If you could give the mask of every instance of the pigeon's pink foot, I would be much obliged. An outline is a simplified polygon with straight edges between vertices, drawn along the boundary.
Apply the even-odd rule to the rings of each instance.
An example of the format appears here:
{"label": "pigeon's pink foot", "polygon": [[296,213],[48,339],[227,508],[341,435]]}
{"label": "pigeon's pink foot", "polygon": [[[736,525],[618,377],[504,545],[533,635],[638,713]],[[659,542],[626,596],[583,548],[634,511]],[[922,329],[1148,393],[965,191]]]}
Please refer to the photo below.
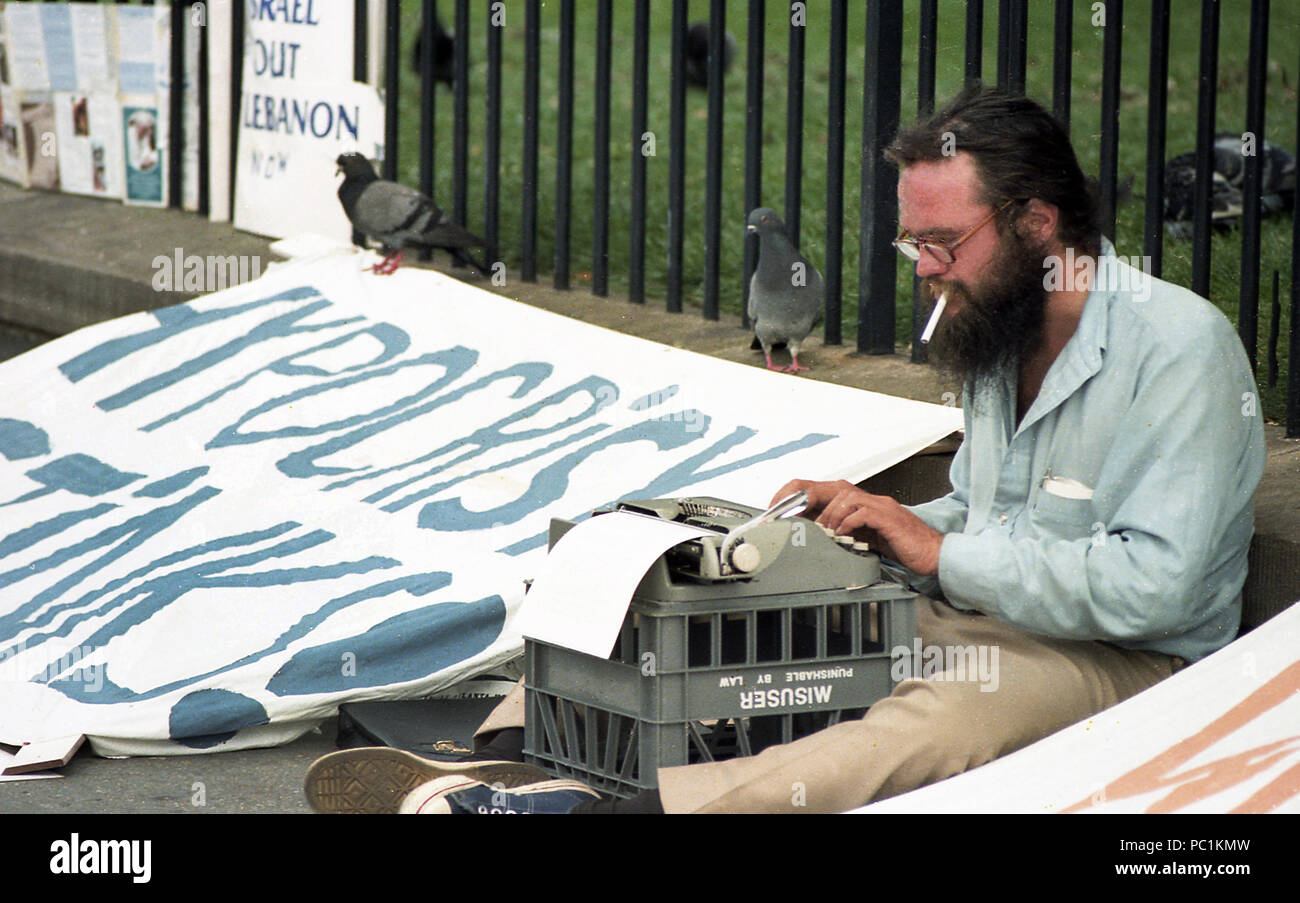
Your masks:
{"label": "pigeon's pink foot", "polygon": [[382,261],[369,268],[377,275],[391,275],[398,267],[403,257],[403,251],[398,251],[393,253],[386,255]]}
{"label": "pigeon's pink foot", "polygon": [[781,371],[784,369],[774,364],[769,354],[765,352],[766,362],[766,367],[768,370]]}
{"label": "pigeon's pink foot", "polygon": [[810,369],[809,367],[799,364],[797,357],[793,357],[792,362],[789,366],[782,368],[784,372],[788,372],[792,373],[802,371],[806,371]]}

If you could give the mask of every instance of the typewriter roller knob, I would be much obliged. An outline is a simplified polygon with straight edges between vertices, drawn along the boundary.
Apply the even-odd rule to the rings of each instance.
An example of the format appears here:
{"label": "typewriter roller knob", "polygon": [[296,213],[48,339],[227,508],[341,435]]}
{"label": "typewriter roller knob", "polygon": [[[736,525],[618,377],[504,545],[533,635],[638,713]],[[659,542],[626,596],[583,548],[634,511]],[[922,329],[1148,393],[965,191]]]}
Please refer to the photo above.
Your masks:
{"label": "typewriter roller knob", "polygon": [[761,554],[759,548],[754,544],[742,541],[731,550],[730,563],[735,570],[745,573],[751,573],[756,570],[761,562]]}

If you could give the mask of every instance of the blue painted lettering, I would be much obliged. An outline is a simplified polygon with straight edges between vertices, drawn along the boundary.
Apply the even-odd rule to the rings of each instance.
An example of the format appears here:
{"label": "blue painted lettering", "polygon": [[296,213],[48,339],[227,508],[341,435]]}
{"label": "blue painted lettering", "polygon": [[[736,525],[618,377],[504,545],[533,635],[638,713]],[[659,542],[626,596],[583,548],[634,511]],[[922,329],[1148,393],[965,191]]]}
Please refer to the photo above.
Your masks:
{"label": "blue painted lettering", "polygon": [[[399,411],[458,378],[472,367],[478,352],[458,346],[323,384],[306,387],[264,402],[246,413],[233,424],[220,430],[207,444],[208,449],[294,436],[317,435],[349,428]],[[278,408],[292,405],[299,400],[333,390],[353,386],[374,378],[388,376],[400,370],[418,366],[431,366],[442,369],[442,373],[425,387],[410,395],[370,411],[343,417],[324,424],[289,426],[273,430],[241,432],[240,427],[257,417]],[[340,472],[328,469],[322,472]],[[284,470],[283,460],[279,466]]]}

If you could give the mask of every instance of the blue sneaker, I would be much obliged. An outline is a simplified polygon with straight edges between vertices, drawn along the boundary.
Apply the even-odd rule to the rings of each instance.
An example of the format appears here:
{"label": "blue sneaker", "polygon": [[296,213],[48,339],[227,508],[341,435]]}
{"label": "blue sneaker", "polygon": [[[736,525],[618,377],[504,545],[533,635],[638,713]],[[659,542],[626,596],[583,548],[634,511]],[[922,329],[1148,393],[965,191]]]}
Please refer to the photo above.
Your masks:
{"label": "blue sneaker", "polygon": [[575,780],[555,779],[509,788],[500,783],[489,785],[464,775],[442,777],[425,783],[406,796],[400,808],[401,814],[565,814],[584,801],[601,799],[597,792]]}

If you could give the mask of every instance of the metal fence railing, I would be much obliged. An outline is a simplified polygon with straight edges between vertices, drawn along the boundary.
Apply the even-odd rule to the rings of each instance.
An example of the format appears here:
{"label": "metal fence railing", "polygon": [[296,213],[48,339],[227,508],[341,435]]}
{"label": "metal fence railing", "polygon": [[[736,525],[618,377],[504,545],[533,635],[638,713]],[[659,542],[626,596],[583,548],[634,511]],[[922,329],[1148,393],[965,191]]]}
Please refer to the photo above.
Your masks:
{"label": "metal fence railing", "polygon": [[[447,136],[439,130],[437,46],[443,15],[454,40],[450,122],[452,215],[486,237],[490,260],[505,260],[530,282],[548,267],[555,288],[572,287],[576,228],[590,238],[589,290],[602,297],[616,280],[633,302],[646,302],[651,283],[662,284],[662,303],[676,313],[693,293],[706,319],[742,313],[757,255],[757,236],[737,237],[744,213],[762,204],[783,208],[792,239],[812,248],[826,283],[825,343],[842,345],[847,324],[859,353],[890,354],[909,341],[914,360],[923,356],[917,303],[907,319],[908,276],[890,245],[897,229],[896,174],[879,153],[899,126],[906,96],[922,115],[945,93],[986,75],[986,47],[993,46],[997,85],[1045,97],[1097,177],[1106,233],[1139,243],[1152,274],[1183,282],[1230,312],[1274,414],[1300,437],[1300,351],[1296,325],[1300,315],[1300,207],[1291,202],[1290,224],[1266,220],[1263,198],[1279,191],[1292,202],[1295,187],[1267,183],[1265,144],[1300,146],[1300,96],[1288,74],[1300,60],[1300,14],[1293,5],[1254,0],[1184,0],[1175,19],[1172,0],[1032,3],[1027,0],[823,0],[817,3],[780,0],[564,0],[544,5],[541,0],[356,0],[355,74],[365,80],[367,35],[375,9],[384,10],[385,178],[401,178],[404,153],[418,155],[418,187],[432,194]],[[1238,227],[1226,231],[1214,205],[1215,141],[1226,129],[1242,137]],[[1167,155],[1193,140],[1189,238],[1170,238]],[[405,51],[417,40],[423,45],[418,72],[418,113],[402,104]],[[238,98],[245,3],[236,2],[233,27],[233,97]],[[184,135],[180,92],[172,92],[171,147],[207,137]],[[709,27],[702,67],[693,65],[692,16]],[[667,122],[667,167],[642,147]],[[418,121],[418,144],[404,152],[402,123]],[[611,114],[611,101],[631,94],[627,120]],[[728,126],[727,113],[740,103],[744,129]],[[171,153],[171,185],[178,186],[182,154]],[[195,0],[174,3],[173,21],[179,23]],[[1261,331],[1261,286],[1273,293]],[[703,160],[702,190],[689,166],[691,159]],[[1142,204],[1131,204],[1132,180],[1142,187]],[[804,191],[811,173],[825,193]],[[742,172],[738,190],[728,188],[731,171]],[[857,170],[846,165],[850,150],[860,155]],[[1275,297],[1289,280],[1289,304]],[[737,53],[728,25],[745,41]],[[687,94],[702,79],[703,100]],[[203,35],[201,54],[218,53]],[[207,85],[199,93],[206,124]],[[782,181],[780,204],[768,195]],[[687,118],[702,113],[703,130]],[[180,27],[172,29],[179,59]]]}

